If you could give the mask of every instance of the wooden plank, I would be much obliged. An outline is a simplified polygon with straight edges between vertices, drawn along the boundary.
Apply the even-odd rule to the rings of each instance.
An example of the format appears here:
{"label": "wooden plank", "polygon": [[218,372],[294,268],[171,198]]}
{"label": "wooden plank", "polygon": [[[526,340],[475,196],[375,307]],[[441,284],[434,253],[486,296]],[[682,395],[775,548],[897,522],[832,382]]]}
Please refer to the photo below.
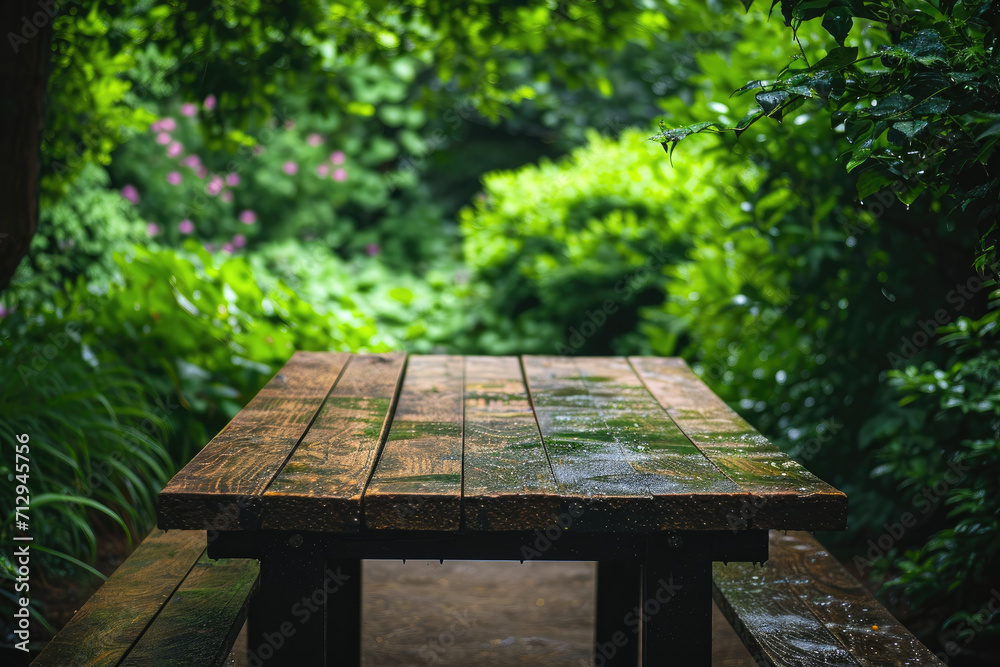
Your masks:
{"label": "wooden plank", "polygon": [[593,358],[525,357],[523,362],[542,435],[561,493],[586,503],[587,512],[577,528],[612,529],[627,525],[634,530],[686,529],[726,529],[728,516],[746,495],[744,490],[720,473],[680,431],[648,393],[624,358]]}
{"label": "wooden plank", "polygon": [[681,358],[630,357],[629,361],[651,394],[663,407],[685,435],[724,473],[751,494],[752,500],[733,517],[740,528],[821,529],[842,530],[846,528],[847,499],[844,494],[811,473],[772,444],[715,395],[690,369]]}
{"label": "wooden plank", "polygon": [[349,353],[296,352],[285,366],[233,420],[174,477],[160,493],[157,514],[159,527],[226,530],[255,528],[259,526],[262,495],[303,436],[349,358]]}
{"label": "wooden plank", "polygon": [[463,359],[458,356],[429,355],[409,357],[395,415],[385,444],[363,499],[364,520],[366,528],[458,531],[461,521],[463,418]]}
{"label": "wooden plank", "polygon": [[246,618],[249,599],[258,582],[259,566],[256,561],[248,559],[226,559],[214,561],[203,555],[122,663],[122,667],[137,667],[156,664],[165,667],[187,665],[223,666]]}
{"label": "wooden plank", "polygon": [[116,665],[145,630],[196,563],[206,547],[206,533],[198,531],[172,531],[168,533],[155,528],[131,555],[87,601],[68,623],[45,648],[32,665],[61,667],[72,664],[103,665]]}
{"label": "wooden plank", "polygon": [[805,604],[826,630],[842,644],[861,666],[870,667],[887,665],[921,667],[944,664],[872,596],[866,588],[850,575],[844,567],[822,547],[818,541],[806,532],[794,531],[787,534],[771,530],[770,535],[770,558],[765,567],[779,572],[795,595]]}
{"label": "wooden plank", "polygon": [[557,521],[560,507],[559,494],[528,396],[519,361],[516,357],[465,356],[463,514],[466,528],[470,530],[531,530]]}
{"label": "wooden plank", "polygon": [[747,563],[713,563],[713,598],[758,664],[809,666],[831,665],[846,667],[859,665],[841,644],[816,618],[805,603],[792,591],[780,573],[769,564],[762,567]]}
{"label": "wooden plank", "polygon": [[262,520],[262,527],[289,530],[359,531],[361,524],[361,496],[370,478],[388,430],[406,357],[404,352],[384,354],[354,355],[299,445],[265,493]]}

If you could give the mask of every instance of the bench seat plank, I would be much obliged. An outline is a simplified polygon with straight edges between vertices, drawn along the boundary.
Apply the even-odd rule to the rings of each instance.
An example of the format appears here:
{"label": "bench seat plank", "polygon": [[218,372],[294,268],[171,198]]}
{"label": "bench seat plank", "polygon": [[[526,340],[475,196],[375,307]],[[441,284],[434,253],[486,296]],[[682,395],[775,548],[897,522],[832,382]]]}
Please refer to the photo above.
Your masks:
{"label": "bench seat plank", "polygon": [[404,353],[356,355],[352,357],[319,413],[291,457],[265,493],[262,522],[263,528],[338,531],[358,531],[361,526],[361,497],[370,478],[387,433],[406,357]]}
{"label": "bench seat plank", "polygon": [[846,528],[847,499],[845,494],[824,482],[772,444],[715,395],[680,358],[630,357],[629,361],[650,392],[663,407],[681,430],[719,469],[753,496],[752,502],[738,514],[743,521],[739,527],[752,528],[756,525],[769,528],[792,529],[800,528],[842,530]]}
{"label": "bench seat plank", "polygon": [[791,666],[838,665],[921,667],[944,664],[895,618],[807,532],[792,531],[787,534],[772,529],[769,536],[769,561],[762,567],[746,563],[713,564],[713,595],[720,609],[740,636],[758,663],[780,667]]}
{"label": "bench seat plank", "polygon": [[250,598],[258,582],[259,565],[256,561],[247,559],[224,559],[213,562],[206,554],[201,557],[147,630],[121,663],[121,667],[142,667],[156,664],[164,667],[188,665],[220,666],[225,664],[230,651],[246,619]]}
{"label": "bench seat plank", "polygon": [[290,360],[242,411],[169,482],[159,496],[158,519],[161,528],[218,529],[257,528],[259,524],[263,493],[305,433],[350,357],[349,353],[296,352]]}
{"label": "bench seat plank", "polygon": [[466,528],[470,530],[528,530],[546,525],[559,515],[560,503],[559,494],[527,392],[518,357],[465,356],[463,503],[463,515]]}
{"label": "bench seat plank", "polygon": [[859,665],[833,635],[816,620],[807,604],[798,598],[787,585],[782,574],[767,565],[763,567],[748,563],[713,563],[713,598],[751,654],[756,664],[807,667],[826,665],[842,667],[855,667]]}
{"label": "bench seat plank", "polygon": [[463,453],[463,358],[458,356],[429,355],[409,357],[405,376],[389,433],[373,475],[363,497],[363,509],[366,527],[376,529],[404,529],[458,531],[461,521],[462,465]]}
{"label": "bench seat plank", "polygon": [[84,604],[65,627],[50,641],[32,664],[40,666],[93,665],[117,665],[165,605],[206,549],[206,537],[204,531],[163,531],[156,528],[132,554]]}
{"label": "bench seat plank", "polygon": [[806,604],[817,619],[851,654],[864,667],[891,665],[902,667],[923,667],[944,664],[878,602],[864,586],[858,581],[808,533],[795,531],[786,534],[776,531],[770,531],[770,557],[767,566],[780,571],[791,590]]}

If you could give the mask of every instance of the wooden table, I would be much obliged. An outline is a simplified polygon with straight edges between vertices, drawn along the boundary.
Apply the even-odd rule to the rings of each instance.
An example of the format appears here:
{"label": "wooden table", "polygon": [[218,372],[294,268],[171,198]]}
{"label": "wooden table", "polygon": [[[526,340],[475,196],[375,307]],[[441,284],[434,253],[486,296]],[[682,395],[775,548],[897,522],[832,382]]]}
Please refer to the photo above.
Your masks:
{"label": "wooden table", "polygon": [[261,562],[260,589],[250,608],[251,664],[359,664],[361,559],[518,559],[585,560],[598,562],[595,665],[636,665],[641,654],[646,664],[710,664],[712,561],[766,561],[768,529],[844,529],[847,498],[779,451],[715,396],[679,358],[472,357],[298,352],[260,392],[159,494],[159,527],[208,530],[210,556],[256,558]]}

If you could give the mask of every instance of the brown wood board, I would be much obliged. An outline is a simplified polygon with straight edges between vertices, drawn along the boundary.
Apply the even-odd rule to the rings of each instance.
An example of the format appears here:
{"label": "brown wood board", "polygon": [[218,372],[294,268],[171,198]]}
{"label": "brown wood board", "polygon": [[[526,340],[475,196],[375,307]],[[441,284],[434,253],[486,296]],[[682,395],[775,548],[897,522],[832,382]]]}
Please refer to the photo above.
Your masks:
{"label": "brown wood board", "polygon": [[230,530],[258,527],[263,493],[303,436],[351,355],[347,353],[296,352],[290,360],[244,409],[170,481],[160,494],[157,515],[160,528],[176,528]]}
{"label": "brown wood board", "polygon": [[517,357],[465,356],[463,503],[465,527],[470,530],[529,530],[557,521],[560,510],[559,494],[534,415]]}
{"label": "brown wood board", "polygon": [[361,499],[388,431],[406,358],[405,352],[384,354],[363,354],[353,356],[297,448],[265,492],[262,522],[264,528],[293,530],[358,531],[361,526]]}
{"label": "brown wood board", "polygon": [[199,559],[206,547],[206,537],[203,531],[163,531],[155,528],[132,554],[87,601],[64,628],[48,644],[32,664],[42,666],[64,667],[68,665],[117,665],[150,624]]}
{"label": "brown wood board", "polygon": [[394,418],[375,470],[363,497],[365,527],[372,529],[458,530],[461,522],[463,419],[463,358],[458,356],[429,355],[409,357]]}

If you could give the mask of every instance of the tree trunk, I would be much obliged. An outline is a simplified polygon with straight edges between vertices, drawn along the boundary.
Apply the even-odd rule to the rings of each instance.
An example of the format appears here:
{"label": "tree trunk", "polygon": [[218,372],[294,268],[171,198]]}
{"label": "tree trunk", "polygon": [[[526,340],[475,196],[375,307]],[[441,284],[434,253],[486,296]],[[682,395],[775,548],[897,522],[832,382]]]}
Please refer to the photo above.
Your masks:
{"label": "tree trunk", "polygon": [[0,203],[0,292],[8,286],[16,268],[27,253],[37,225],[38,211],[40,148],[53,21],[56,10],[56,0],[1,0],[0,5],[0,29],[4,44],[0,44],[0,90],[4,91],[0,99]]}

